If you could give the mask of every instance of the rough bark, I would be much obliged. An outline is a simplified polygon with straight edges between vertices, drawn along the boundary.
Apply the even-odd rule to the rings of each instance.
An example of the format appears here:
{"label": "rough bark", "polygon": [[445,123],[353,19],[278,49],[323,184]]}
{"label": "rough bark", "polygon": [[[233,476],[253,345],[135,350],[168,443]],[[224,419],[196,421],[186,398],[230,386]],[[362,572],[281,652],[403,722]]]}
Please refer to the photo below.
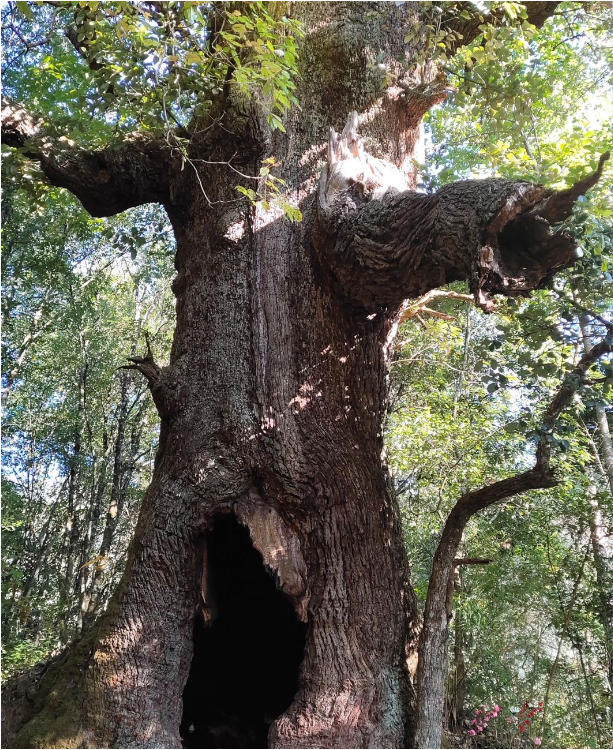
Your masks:
{"label": "rough bark", "polygon": [[[355,303],[375,312],[401,304],[406,298],[424,295],[431,289],[457,280],[469,280],[477,301],[486,309],[491,309],[491,294],[522,295],[538,288],[558,270],[572,263],[576,255],[571,236],[552,232],[549,225],[568,217],[575,199],[598,181],[608,154],[603,156],[595,173],[568,190],[557,194],[527,182],[493,179],[458,182],[443,188],[434,195],[424,195],[408,191],[397,193],[400,177],[395,170],[379,168],[378,161],[360,153],[356,132],[351,126],[344,138],[354,150],[325,169],[320,184],[319,199],[320,215],[326,231],[322,241],[328,261],[346,296]],[[371,200],[390,184],[390,173],[394,179],[393,188],[382,195],[380,200]]]}
{"label": "rough bark", "polygon": [[[468,279],[480,305],[488,306],[490,293],[527,293],[574,256],[569,238],[551,234],[549,224],[570,211],[542,187],[511,181],[460,182],[431,197],[414,193],[415,174],[411,163],[423,114],[443,96],[444,82],[437,72],[400,64],[407,28],[420,22],[420,3],[297,3],[293,9],[305,23],[299,93],[303,109],[286,115],[286,134],[269,133],[260,103],[228,97],[223,128],[210,121],[195,123],[186,166],[156,141],[138,136],[118,148],[87,152],[73,145],[61,152],[49,147],[40,125],[16,105],[8,105],[4,140],[40,162],[49,180],[73,191],[91,213],[101,217],[150,200],[164,203],[176,235],[177,322],[170,363],[160,367],[149,353],[131,362],[147,379],[162,422],[153,481],[145,495],[125,574],[105,614],[73,649],[47,672],[15,743],[22,747],[181,747],[182,695],[192,660],[195,617],[213,624],[215,608],[214,570],[208,571],[207,548],[215,548],[216,524],[230,513],[248,530],[253,544],[299,619],[309,622],[297,689],[267,735],[270,747],[403,747],[412,733],[413,685],[419,618],[409,579],[398,511],[384,462],[382,424],[386,406],[388,353],[404,301],[452,280]],[[236,175],[223,164],[229,160],[251,175],[271,152],[281,163],[289,199],[302,207],[304,221],[292,225],[276,210],[236,202]],[[512,480],[504,480],[498,488],[471,494],[455,516],[465,516]],[[329,141],[328,126],[341,124],[355,110],[344,136]],[[317,188],[317,177],[328,141],[331,158]],[[387,71],[374,60],[375,48]]]}
{"label": "rough bark", "polygon": [[101,217],[114,215],[132,207],[151,202],[165,202],[168,198],[167,156],[165,144],[145,134],[138,133],[122,142],[114,143],[102,149],[91,151],[80,147],[67,138],[58,136],[43,123],[42,119],[34,116],[21,106],[3,97],[2,102],[2,143],[21,150],[24,155],[38,162],[49,181],[56,186],[66,188],[76,195],[90,214]]}

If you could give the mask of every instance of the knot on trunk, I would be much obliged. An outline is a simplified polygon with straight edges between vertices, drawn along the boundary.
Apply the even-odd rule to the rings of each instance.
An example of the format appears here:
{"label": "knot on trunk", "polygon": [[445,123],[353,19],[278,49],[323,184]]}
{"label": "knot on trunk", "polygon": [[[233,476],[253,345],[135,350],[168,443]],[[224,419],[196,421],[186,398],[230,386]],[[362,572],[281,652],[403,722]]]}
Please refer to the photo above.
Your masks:
{"label": "knot on trunk", "polygon": [[327,151],[328,163],[324,168],[320,177],[319,198],[320,208],[324,210],[332,208],[336,203],[343,200],[348,201],[348,208],[356,208],[371,200],[380,199],[389,191],[397,192],[407,190],[408,184],[405,175],[392,163],[374,157],[365,152],[358,131],[359,117],[357,112],[353,111],[349,115],[345,126],[340,136],[331,128]]}

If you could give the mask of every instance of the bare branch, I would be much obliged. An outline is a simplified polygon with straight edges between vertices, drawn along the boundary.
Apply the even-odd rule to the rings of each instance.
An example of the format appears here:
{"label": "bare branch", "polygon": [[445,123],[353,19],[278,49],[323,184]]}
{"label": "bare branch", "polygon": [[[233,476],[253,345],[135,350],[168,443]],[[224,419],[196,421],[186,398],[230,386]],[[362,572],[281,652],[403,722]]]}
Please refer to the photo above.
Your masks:
{"label": "bare branch", "polygon": [[168,167],[170,156],[169,151],[164,143],[147,134],[135,133],[120,142],[116,142],[102,149],[92,150],[83,149],[65,137],[52,136],[42,120],[33,116],[23,107],[3,98],[2,103],[2,143],[19,150],[27,157],[39,163],[44,173],[52,184],[68,189],[79,199],[90,214],[100,217],[114,215],[132,207],[152,202],[165,203],[169,201]]}
{"label": "bare branch", "polygon": [[476,299],[471,295],[459,293],[449,290],[434,289],[421,297],[407,307],[401,315],[400,322],[404,322],[414,317],[420,313],[425,313],[448,320],[456,320],[454,316],[430,309],[427,305],[433,300],[442,298],[460,300],[474,303]]}
{"label": "bare branch", "polygon": [[149,335],[146,331],[145,336],[147,352],[144,357],[133,356],[127,359],[133,364],[125,365],[119,368],[123,370],[135,370],[141,373],[146,379],[150,391],[159,414],[162,419],[167,419],[174,415],[176,408],[175,389],[172,383],[172,367],[162,367],[156,363],[153,354]]}

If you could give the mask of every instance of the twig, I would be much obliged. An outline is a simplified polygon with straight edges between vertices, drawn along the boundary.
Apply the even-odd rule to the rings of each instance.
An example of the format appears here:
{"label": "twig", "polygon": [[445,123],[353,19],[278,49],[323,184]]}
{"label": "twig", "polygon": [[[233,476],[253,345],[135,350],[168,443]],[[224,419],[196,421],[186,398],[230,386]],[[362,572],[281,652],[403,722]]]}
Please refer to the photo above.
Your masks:
{"label": "twig", "polygon": [[591,317],[602,325],[606,327],[609,331],[613,331],[613,322],[607,320],[596,313],[592,310],[573,300],[569,298],[565,298],[565,301],[569,303],[573,307],[585,314]]}
{"label": "twig", "polygon": [[406,310],[402,313],[400,320],[401,323],[414,317],[420,318],[420,313],[425,313],[449,320],[455,320],[455,317],[431,309],[426,306],[435,299],[442,298],[461,300],[474,303],[474,296],[467,294],[463,294],[448,290],[433,289],[408,306]]}

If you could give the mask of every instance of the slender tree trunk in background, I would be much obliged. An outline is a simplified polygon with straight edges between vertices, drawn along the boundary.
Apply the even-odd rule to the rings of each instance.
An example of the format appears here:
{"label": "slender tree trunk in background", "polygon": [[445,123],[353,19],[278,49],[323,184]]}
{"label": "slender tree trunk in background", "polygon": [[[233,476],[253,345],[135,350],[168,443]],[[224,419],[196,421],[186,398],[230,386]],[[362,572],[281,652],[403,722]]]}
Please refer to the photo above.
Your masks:
{"label": "slender tree trunk in background", "polygon": [[596,501],[593,501],[592,506],[593,511],[590,520],[590,538],[594,560],[599,607],[597,612],[603,627],[605,651],[606,656],[607,686],[609,694],[609,716],[613,721],[613,554],[610,531],[603,524],[602,513]]}
{"label": "slender tree trunk in background", "polygon": [[[463,719],[466,690],[467,670],[464,655],[464,639],[465,635],[462,620],[462,613],[460,609],[457,609],[455,614],[454,627],[454,656],[453,691],[451,698],[451,705],[452,709],[450,719],[450,728],[456,730],[460,727]],[[453,586],[460,591],[462,586],[459,571],[457,571]]]}
{"label": "slender tree trunk in background", "polygon": [[[135,397],[130,388],[131,378],[123,367],[118,373],[119,387],[119,403],[111,407],[116,413],[115,440],[109,443],[108,422],[105,422],[103,437],[103,453],[99,475],[93,499],[88,533],[84,541],[85,549],[80,578],[80,599],[78,611],[77,633],[89,624],[100,611],[102,590],[109,571],[108,557],[122,513],[127,495],[136,467],[135,463],[142,435],[142,424],[139,418],[142,414],[142,405],[135,416],[134,412],[142,396]],[[104,497],[108,482],[109,459],[112,454],[113,460],[110,497],[100,544],[96,551],[92,547],[92,540],[96,539],[103,507]],[[135,333],[131,347],[131,356],[136,354],[139,340],[142,335],[142,312],[137,283],[134,287],[135,317]],[[131,419],[141,426],[132,434],[127,454],[125,449],[126,433]],[[90,560],[96,560],[88,565]]]}
{"label": "slender tree trunk in background", "polygon": [[[599,438],[599,453],[600,463],[606,473],[606,477],[612,494],[613,494],[613,442],[611,436],[607,413],[605,406],[601,402],[594,405],[594,412]],[[580,316],[579,321],[582,334],[584,351],[587,353],[591,350],[593,345],[591,339],[589,329],[589,319],[585,316]]]}
{"label": "slender tree trunk in background", "polygon": [[[591,498],[590,538],[594,560],[599,605],[597,613],[603,628],[606,661],[607,684],[609,695],[609,717],[613,721],[613,543],[611,537],[611,530],[605,526],[598,498]],[[598,433],[598,440],[588,432],[596,464],[604,476],[613,496],[613,448],[606,409],[603,404],[597,403],[594,407],[594,415]],[[589,352],[593,346],[589,332],[589,320],[583,315],[579,320],[583,338],[584,351]]]}
{"label": "slender tree trunk in background", "polygon": [[124,508],[127,490],[134,471],[134,459],[139,447],[139,443],[129,445],[129,450],[126,454],[126,430],[128,426],[129,402],[129,382],[127,373],[123,370],[120,375],[120,398],[118,406],[117,427],[113,455],[113,467],[110,499],[100,546],[95,556],[100,560],[94,566],[87,593],[87,606],[84,613],[84,625],[90,623],[99,608],[101,591],[104,581],[107,560],[115,535],[116,530]]}
{"label": "slender tree trunk in background", "polygon": [[90,597],[89,590],[90,567],[89,563],[94,556],[93,545],[98,528],[107,481],[108,465],[111,449],[109,443],[108,424],[105,420],[102,435],[102,453],[99,459],[100,468],[97,472],[96,458],[92,467],[92,485],[87,533],[83,537],[83,550],[80,563],[79,588],[80,597],[78,611],[77,633],[82,630],[84,623],[84,618],[89,608]]}
{"label": "slender tree trunk in background", "polygon": [[[124,148],[58,159],[34,153],[52,182],[73,191],[91,213],[102,217],[148,201],[164,203],[176,236],[176,328],[169,366],[159,367],[149,353],[133,363],[147,379],[162,422],[153,480],[145,495],[125,574],[104,615],[45,677],[27,723],[14,743],[25,747],[197,747],[224,733],[240,747],[402,747],[411,742],[415,720],[413,684],[419,617],[409,578],[401,525],[383,455],[382,423],[386,407],[389,352],[405,300],[455,280],[467,280],[480,306],[489,309],[493,292],[526,293],[575,257],[571,239],[548,233],[547,222],[560,220],[600,173],[554,196],[540,186],[506,180],[466,181],[429,195],[416,193],[412,161],[425,111],[444,98],[445,81],[432,66],[402,66],[407,33],[430,21],[423,3],[295,3],[290,8],[304,23],[298,95],[303,108],[285,116],[286,133],[270,132],[261,103],[230,92],[222,104],[223,128],[210,119],[195,123],[186,161],[147,135]],[[272,154],[279,161],[289,200],[302,208],[303,222],[292,225],[278,210],[236,202],[237,175],[223,164],[231,160],[244,174],[258,174],[262,160]],[[21,146],[35,125],[9,110],[4,141]],[[531,17],[541,24],[557,3],[530,3]],[[362,141],[356,133],[358,115],[350,117],[342,137],[330,137],[329,126],[341,127],[353,110],[360,114]],[[480,32],[474,17],[460,28],[465,42]],[[432,719],[433,732],[443,724],[441,710]]]}
{"label": "slender tree trunk in background", "polygon": [[602,463],[605,468],[610,490],[613,495],[613,446],[606,409],[602,403],[597,403],[594,408],[599,435],[602,454]]}
{"label": "slender tree trunk in background", "polygon": [[600,724],[597,713],[592,690],[588,673],[586,669],[582,648],[580,643],[573,644],[579,657],[581,669],[588,698],[598,745],[602,745],[602,741],[600,729]]}
{"label": "slender tree trunk in background", "polygon": [[79,465],[81,449],[81,431],[79,425],[75,436],[69,474],[67,501],[67,520],[66,525],[67,535],[66,570],[62,590],[62,600],[67,605],[60,627],[60,641],[65,644],[70,638],[69,622],[70,618],[70,602],[74,593],[75,579],[75,569],[78,558],[78,547],[80,535],[80,528],[77,508],[78,482]]}
{"label": "slender tree trunk in background", "polygon": [[[61,500],[65,489],[68,483],[68,479],[65,479],[60,488],[46,521],[37,538],[34,542],[35,556],[31,566],[31,571],[22,583],[21,592],[21,597],[26,598],[31,588],[38,578],[42,564],[45,558],[45,554],[51,540],[52,525],[56,517],[60,510]],[[19,562],[14,562],[13,564],[16,568]]]}
{"label": "slender tree trunk in background", "polygon": [[545,734],[546,728],[546,723],[549,701],[560,659],[563,642],[567,634],[569,625],[570,624],[576,600],[589,552],[589,545],[584,555],[582,561],[578,574],[575,580],[569,603],[566,612],[561,633],[559,639],[555,657],[551,667],[545,691],[543,702],[543,710],[541,722],[541,733]]}

